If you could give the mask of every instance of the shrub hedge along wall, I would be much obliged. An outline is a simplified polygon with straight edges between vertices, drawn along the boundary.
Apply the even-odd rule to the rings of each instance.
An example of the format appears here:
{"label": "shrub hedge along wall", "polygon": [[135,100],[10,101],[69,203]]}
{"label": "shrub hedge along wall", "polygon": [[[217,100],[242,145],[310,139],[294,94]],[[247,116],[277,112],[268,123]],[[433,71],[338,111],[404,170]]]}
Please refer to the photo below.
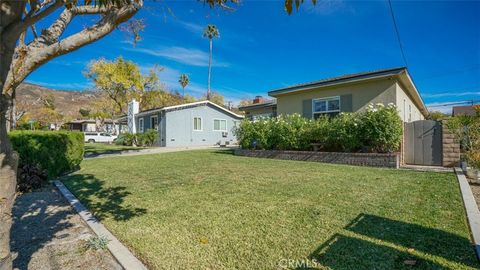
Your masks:
{"label": "shrub hedge along wall", "polygon": [[381,104],[374,105],[370,104],[365,111],[353,113],[341,113],[334,117],[322,116],[316,119],[306,119],[297,114],[285,116],[281,115],[275,118],[266,118],[255,121],[243,120],[235,132],[240,145],[245,149],[284,150],[310,150],[312,142],[319,144],[322,151],[343,152],[370,152],[385,153],[398,151],[402,140],[402,121],[394,104],[385,105]]}
{"label": "shrub hedge along wall", "polygon": [[15,150],[19,153],[21,166],[27,164],[36,165],[40,165],[42,169],[47,170],[49,178],[55,177],[78,168],[80,163],[83,159],[84,151],[84,134],[80,132],[58,131],[14,131],[9,133],[10,140]]}

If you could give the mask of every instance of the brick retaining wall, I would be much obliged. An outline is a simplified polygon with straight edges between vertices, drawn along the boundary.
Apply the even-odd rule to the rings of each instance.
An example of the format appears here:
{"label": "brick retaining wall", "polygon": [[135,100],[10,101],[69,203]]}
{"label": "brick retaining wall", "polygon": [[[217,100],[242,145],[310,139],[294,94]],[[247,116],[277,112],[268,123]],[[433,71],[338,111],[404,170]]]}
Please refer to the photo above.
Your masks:
{"label": "brick retaining wall", "polygon": [[253,157],[268,158],[288,160],[293,160],[312,161],[328,163],[344,164],[362,166],[384,167],[395,168],[399,168],[400,162],[400,153],[354,153],[332,152],[295,151],[265,150],[259,150],[235,149],[235,155]]}
{"label": "brick retaining wall", "polygon": [[452,167],[459,166],[460,160],[460,146],[459,142],[455,139],[455,135],[448,129],[446,125],[446,121],[442,121],[442,149],[443,147],[442,155],[443,153],[442,162],[443,167]]}

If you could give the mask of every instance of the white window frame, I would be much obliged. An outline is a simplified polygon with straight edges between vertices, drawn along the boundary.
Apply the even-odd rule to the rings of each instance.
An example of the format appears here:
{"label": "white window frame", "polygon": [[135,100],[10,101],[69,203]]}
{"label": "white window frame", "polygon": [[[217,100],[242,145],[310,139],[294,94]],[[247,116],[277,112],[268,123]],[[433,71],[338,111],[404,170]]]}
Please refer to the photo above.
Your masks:
{"label": "white window frame", "polygon": [[[201,117],[193,117],[192,127],[193,131],[203,131],[203,118]],[[200,119],[200,129],[195,129],[195,119]]]}
{"label": "white window frame", "polygon": [[412,120],[412,109],[411,104],[407,105],[409,106],[409,113],[408,122],[411,122]]}
{"label": "white window frame", "polygon": [[139,132],[143,133],[144,131],[144,121],[143,117],[141,118],[139,118]]}
{"label": "white window frame", "polygon": [[[158,131],[159,122],[158,121],[158,117],[157,115],[154,115],[150,116],[150,128],[153,129],[157,130]],[[157,120],[157,126],[155,129],[154,126],[152,125],[153,123],[153,119],[156,118]]]}
{"label": "white window frame", "polygon": [[[330,96],[332,97],[328,97],[312,99],[312,116],[314,116],[316,114],[324,114],[341,112],[341,97],[339,96]],[[326,101],[326,111],[315,111],[315,102],[318,101]],[[338,98],[339,105],[339,109],[337,110],[328,110],[328,101],[331,100],[337,100]]]}
{"label": "white window frame", "polygon": [[[227,132],[228,130],[228,121],[225,119],[214,118],[213,121],[213,131],[223,132]],[[215,127],[215,122],[216,120],[221,121],[225,121],[225,130],[216,130]]]}

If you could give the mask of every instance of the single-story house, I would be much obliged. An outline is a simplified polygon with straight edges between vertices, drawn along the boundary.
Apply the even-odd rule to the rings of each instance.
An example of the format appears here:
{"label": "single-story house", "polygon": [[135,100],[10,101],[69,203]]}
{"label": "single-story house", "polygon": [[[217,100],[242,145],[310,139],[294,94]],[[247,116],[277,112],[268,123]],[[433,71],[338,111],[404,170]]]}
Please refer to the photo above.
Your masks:
{"label": "single-story house", "polygon": [[239,106],[239,110],[243,111],[245,112],[245,116],[246,118],[251,120],[255,120],[261,117],[276,117],[277,115],[277,106],[276,101],[275,99],[267,100],[263,99],[263,97],[259,96],[257,96],[253,99],[252,104],[245,105],[243,106]]}
{"label": "single-story house", "polygon": [[[368,72],[358,73],[340,76],[269,91],[268,95],[276,99],[276,104],[269,103],[264,105],[275,111],[277,115],[298,113],[308,118],[315,118],[322,114],[335,115],[341,112],[354,112],[365,110],[369,104],[381,103],[385,105],[392,103],[397,106],[400,116],[404,122],[408,122],[425,119],[428,115],[428,111],[406,67],[401,67]],[[252,119],[264,112],[256,108],[262,108],[263,103],[258,103],[240,108]]]}
{"label": "single-story house", "polygon": [[143,133],[150,129],[155,129],[158,133],[157,145],[168,147],[195,146],[203,146],[223,144],[236,144],[236,138],[233,132],[235,128],[244,117],[231,111],[210,101],[203,101],[173,106],[158,108],[142,111],[139,110],[139,103],[133,99],[128,105],[128,111],[127,116],[118,119],[123,122],[127,121],[128,131],[132,133]]}
{"label": "single-story house", "polygon": [[[453,106],[452,109],[452,116],[458,116],[463,115],[470,116],[474,116],[477,114],[477,110],[479,110],[480,112],[480,105],[473,105],[471,106]],[[477,108],[479,109],[476,109]]]}
{"label": "single-story house", "polygon": [[106,119],[102,121],[94,119],[78,119],[65,123],[64,125],[67,129],[72,131],[93,132],[107,132],[113,134],[119,134],[119,123],[114,123],[114,121],[110,119]]}

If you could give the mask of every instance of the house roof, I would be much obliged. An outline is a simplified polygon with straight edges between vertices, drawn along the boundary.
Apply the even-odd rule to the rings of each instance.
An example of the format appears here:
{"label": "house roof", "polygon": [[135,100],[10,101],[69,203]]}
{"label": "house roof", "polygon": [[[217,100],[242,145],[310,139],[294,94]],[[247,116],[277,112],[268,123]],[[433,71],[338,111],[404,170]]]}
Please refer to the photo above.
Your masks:
{"label": "house roof", "polygon": [[[153,112],[166,111],[170,111],[186,109],[194,107],[201,106],[210,105],[223,111],[239,119],[244,118],[244,116],[240,115],[237,114],[229,110],[210,101],[206,100],[205,101],[201,101],[190,103],[172,106],[161,107],[148,110],[142,111],[136,114],[136,116],[139,116],[146,115]],[[121,118],[126,118],[126,116],[125,116]]]}
{"label": "house roof", "polygon": [[[92,123],[96,123],[96,120],[94,119],[77,119],[70,121],[65,124],[75,124]],[[114,121],[111,119],[104,119],[103,123],[111,123]]]}
{"label": "house roof", "polygon": [[272,107],[276,106],[276,99],[272,99],[274,100],[269,100],[261,103],[249,104],[250,105],[239,106],[239,108],[237,109],[244,111],[242,110],[256,109]]}
{"label": "house roof", "polygon": [[268,95],[275,97],[285,94],[311,90],[331,86],[344,84],[391,77],[398,77],[400,82],[404,85],[407,92],[419,108],[422,113],[426,116],[428,115],[428,111],[413,81],[410,76],[406,67],[397,67],[395,68],[385,69],[358,73],[348,74],[340,76],[328,78],[311,82],[299,84],[274,90],[268,92]]}
{"label": "house roof", "polygon": [[475,106],[453,106],[452,109],[453,116],[463,115],[467,115],[472,116],[476,115],[476,113]]}

